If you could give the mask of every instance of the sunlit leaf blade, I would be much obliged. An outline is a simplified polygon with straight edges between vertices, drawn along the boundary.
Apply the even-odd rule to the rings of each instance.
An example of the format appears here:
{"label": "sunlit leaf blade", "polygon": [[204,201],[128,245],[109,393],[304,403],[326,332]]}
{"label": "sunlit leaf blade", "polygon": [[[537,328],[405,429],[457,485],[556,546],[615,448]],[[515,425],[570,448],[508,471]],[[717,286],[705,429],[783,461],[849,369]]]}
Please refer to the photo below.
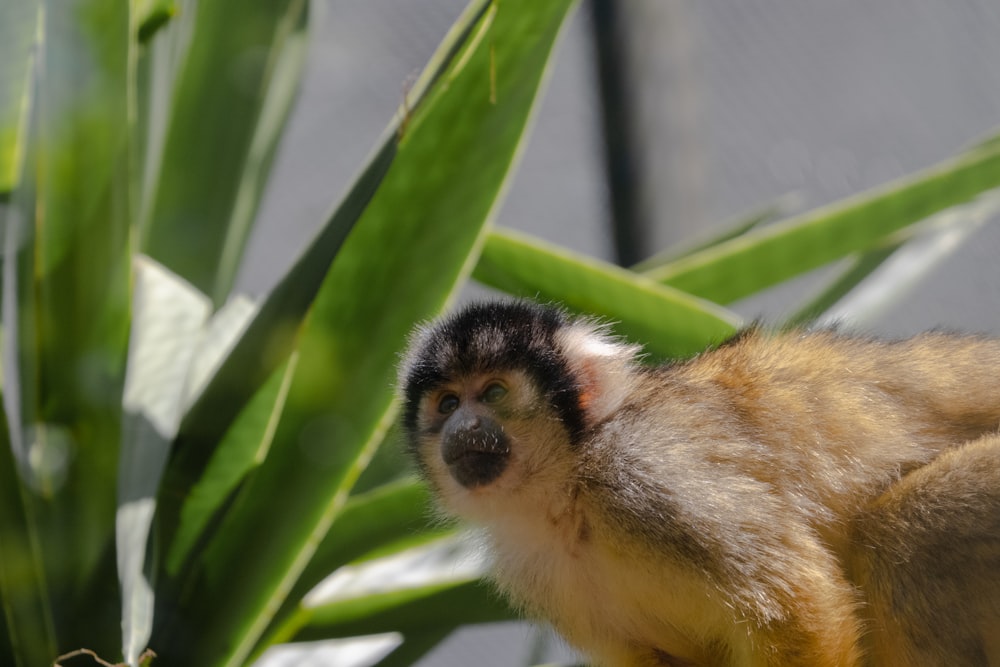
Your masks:
{"label": "sunlit leaf blade", "polygon": [[141,247],[151,256],[210,296],[218,307],[227,296],[261,196],[261,180],[268,171],[274,149],[296,91],[304,53],[308,3],[304,0],[278,0],[251,4],[237,0],[218,0],[197,3],[194,33],[178,80],[150,220],[143,232]]}
{"label": "sunlit leaf blade", "polygon": [[718,306],[656,283],[640,275],[604,262],[568,251],[508,230],[492,232],[472,276],[479,281],[515,295],[559,302],[576,311],[597,314],[611,321],[619,334],[644,343],[649,353],[663,358],[688,356],[704,349],[707,344],[720,341],[734,333],[740,318]]}
{"label": "sunlit leaf blade", "polygon": [[709,249],[731,239],[737,238],[762,225],[783,217],[792,205],[794,197],[786,196],[758,210],[721,225],[721,231],[716,231],[706,236],[699,236],[668,247],[663,251],[631,267],[631,270],[638,272],[647,272],[691,254]]}
{"label": "sunlit leaf blade", "polygon": [[[115,604],[88,605],[86,615],[76,608],[85,587],[94,586],[91,576],[110,577],[99,588],[115,590],[114,572],[97,567],[109,544],[114,520],[122,373],[128,325],[129,245],[128,75],[131,61],[129,4],[111,0],[74,0],[43,3],[43,22],[28,120],[24,175],[12,196],[5,262],[4,320],[5,370],[18,378],[5,386],[18,394],[7,401],[15,452],[19,460],[46,462],[26,469],[33,488],[42,496],[38,513],[39,531],[60,642],[79,646],[93,625],[119,621]],[[90,643],[102,653],[118,653],[118,644],[100,645],[100,635]]]}
{"label": "sunlit leaf blade", "polygon": [[857,251],[866,249],[896,230],[924,219],[941,210],[967,201],[985,191],[1000,186],[1000,144],[988,142],[933,168],[889,185],[747,234],[651,271],[647,274],[654,280],[720,303],[728,303]]}
{"label": "sunlit leaf blade", "polygon": [[227,601],[225,606],[208,609],[190,605],[189,627],[197,628],[197,636],[183,642],[168,636],[153,648],[189,653],[178,660],[190,665],[238,665],[250,654],[274,613],[307,564],[393,418],[392,381],[398,353],[413,322],[438,311],[469,268],[469,254],[475,251],[519,145],[553,44],[571,1],[539,3],[512,0],[485,14],[470,46],[456,55],[451,66],[407,124],[398,153],[379,190],[337,256],[300,335],[300,359],[269,455],[249,478],[203,552],[189,584],[181,583],[181,591],[196,588],[200,596]]}
{"label": "sunlit leaf blade", "polygon": [[8,643],[11,663],[21,667],[48,664],[58,651],[39,543],[29,505],[31,492],[23,486],[12,451],[5,417],[0,411],[0,602],[2,602],[4,639],[0,639],[0,646]]}
{"label": "sunlit leaf blade", "polygon": [[0,6],[0,200],[10,193],[17,181],[22,159],[26,136],[24,131],[33,63],[32,50],[38,33],[37,28],[40,17],[38,0],[5,0]]}

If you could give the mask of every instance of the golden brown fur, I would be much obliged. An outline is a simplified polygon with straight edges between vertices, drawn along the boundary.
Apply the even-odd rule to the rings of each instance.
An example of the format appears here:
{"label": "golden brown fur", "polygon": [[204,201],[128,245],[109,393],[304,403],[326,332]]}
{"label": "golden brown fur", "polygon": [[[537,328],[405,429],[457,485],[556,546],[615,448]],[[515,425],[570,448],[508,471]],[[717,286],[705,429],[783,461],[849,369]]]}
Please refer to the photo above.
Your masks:
{"label": "golden brown fur", "polygon": [[[826,333],[748,334],[688,362],[651,369],[636,364],[636,348],[615,342],[589,323],[564,318],[547,342],[565,363],[584,425],[574,436],[564,407],[557,410],[531,369],[511,367],[511,363],[456,364],[514,325],[501,319],[503,325],[476,332],[471,347],[457,344],[462,329],[453,321],[418,338],[402,373],[412,417],[409,429],[415,451],[445,510],[483,527],[494,555],[496,584],[529,613],[548,619],[570,641],[605,666],[709,665],[846,667],[851,666],[1000,665],[1000,342],[983,338],[930,334],[899,342],[881,342]],[[462,485],[439,454],[449,416],[442,413],[440,397],[454,394],[467,414],[491,416],[503,425],[501,471]],[[423,362],[440,368],[434,389],[416,388]],[[480,401],[484,389],[498,382],[504,389],[500,400]]]}

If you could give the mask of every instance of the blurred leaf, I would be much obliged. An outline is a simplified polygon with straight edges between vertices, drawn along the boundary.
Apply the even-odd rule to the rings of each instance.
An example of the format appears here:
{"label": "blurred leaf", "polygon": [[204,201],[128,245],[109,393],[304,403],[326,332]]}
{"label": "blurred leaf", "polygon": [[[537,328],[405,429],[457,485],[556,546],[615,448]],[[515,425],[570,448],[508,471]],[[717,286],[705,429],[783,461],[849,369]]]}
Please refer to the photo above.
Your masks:
{"label": "blurred leaf", "polygon": [[901,246],[903,242],[890,242],[863,253],[856,257],[847,268],[796,312],[785,320],[782,326],[786,328],[794,328],[805,326],[830,309],[878,268]]}
{"label": "blurred leaf", "polygon": [[0,197],[9,193],[17,183],[23,155],[26,136],[24,131],[32,71],[34,65],[33,50],[38,33],[40,17],[38,0],[5,0],[0,5]]}
{"label": "blurred leaf", "polygon": [[[922,237],[941,233],[945,229],[962,230],[963,236],[978,227],[972,223],[972,218],[982,219],[996,211],[997,195],[985,195],[979,202],[945,211],[917,224],[910,225],[889,235],[869,250],[858,254],[845,269],[794,314],[788,317],[783,325],[786,329],[805,325],[830,312],[870,276],[884,265],[901,247],[905,248],[911,243],[926,245]],[[916,272],[920,273],[936,264],[936,260],[913,267]],[[948,249],[953,249],[955,244],[949,242]]]}
{"label": "blurred leaf", "polygon": [[868,248],[892,232],[924,219],[941,210],[967,201],[987,190],[1000,186],[1000,143],[987,143],[921,173],[889,185],[744,235],[648,272],[650,278],[701,297],[721,303],[729,303],[854,252]]}
{"label": "blurred leaf", "polygon": [[[188,444],[188,440],[213,441],[222,436],[231,422],[275,368],[284,362],[294,347],[300,326],[319,290],[331,263],[382,181],[397,152],[394,133],[363,171],[312,243],[271,292],[189,410],[181,427],[182,439],[177,448],[184,455],[191,455],[207,461],[207,448]],[[193,461],[178,468],[192,469],[200,472],[199,466]]]}
{"label": "blurred leaf", "polygon": [[[164,165],[163,159],[180,75],[184,70],[197,16],[196,0],[165,0],[176,5],[174,16],[156,30],[156,39],[151,39],[139,48],[134,74],[135,88],[135,124],[132,136],[132,148],[135,166],[134,177],[137,184],[134,205],[134,226],[137,232],[148,228],[157,190],[157,182]],[[137,16],[148,21],[163,3],[159,0],[133,0],[141,4]]]}
{"label": "blurred leaf", "polygon": [[401,632],[404,636],[455,628],[465,625],[515,619],[517,614],[481,579],[476,578],[401,589],[385,593],[375,593],[329,603],[311,609],[309,621],[296,637],[297,641],[373,634],[390,631]]}
{"label": "blurred leaf", "polygon": [[[172,544],[167,568],[176,576],[193,542],[248,471],[260,463],[273,435],[272,422],[280,413],[286,391],[278,392],[279,382],[274,372],[295,346],[301,322],[311,306],[331,264],[355,223],[361,217],[395,157],[403,126],[410,121],[410,115],[421,107],[432,84],[440,77],[475,23],[471,20],[456,25],[432,59],[422,77],[410,92],[405,110],[390,125],[379,148],[311,244],[269,295],[186,415],[161,495],[160,522],[166,544]],[[282,404],[273,402],[280,394]],[[219,448],[211,445],[222,440]]]}
{"label": "blurred leaf", "polygon": [[138,26],[137,37],[139,42],[144,44],[150,41],[154,35],[170,21],[178,11],[177,3],[173,0],[135,0],[136,6],[134,11],[138,18]]}
{"label": "blurred leaf", "polygon": [[920,227],[925,233],[908,241],[879,266],[874,269],[871,277],[827,309],[819,320],[820,325],[845,321],[854,326],[868,326],[882,318],[890,308],[915,289],[945,260],[952,256],[978,229],[996,219],[1000,209],[1000,192],[995,192],[968,205],[943,212]]}
{"label": "blurred leaf", "polygon": [[172,100],[172,111],[150,219],[142,234],[141,247],[151,256],[210,296],[218,307],[227,297],[263,190],[262,183],[270,167],[276,144],[297,89],[305,51],[308,4],[305,0],[277,0],[250,4],[239,0],[216,0],[197,3],[193,34]]}
{"label": "blurred leaf", "polygon": [[975,150],[978,149],[990,151],[1000,146],[1000,132],[989,136],[985,139],[973,145],[971,150]]}
{"label": "blurred leaf", "polygon": [[353,487],[352,494],[356,496],[382,487],[410,480],[415,472],[414,462],[406,449],[405,440],[400,424],[397,420],[392,425],[386,435],[384,444],[379,448]]}
{"label": "blurred leaf", "polygon": [[291,591],[269,632],[275,641],[286,641],[295,635],[300,624],[310,615],[302,606],[301,600],[329,574],[347,563],[387,556],[438,539],[454,530],[433,518],[429,491],[424,483],[411,479],[391,483],[363,494],[352,496],[337,516],[310,562]]}
{"label": "blurred leaf", "polygon": [[[481,230],[503,185],[522,136],[554,40],[571,1],[539,3],[511,0],[483,17],[482,30],[464,51],[457,53],[446,75],[434,86],[427,101],[409,118],[397,156],[377,193],[342,248],[324,282],[299,339],[299,361],[269,456],[250,476],[202,552],[190,579],[179,588],[228,602],[222,607],[201,608],[192,604],[192,615],[182,620],[199,629],[193,642],[167,635],[155,646],[184,653],[184,664],[237,665],[247,657],[345,503],[351,488],[393,419],[391,380],[399,351],[413,322],[438,311],[469,268],[468,256],[480,243]],[[458,24],[466,27],[483,13],[484,4],[475,4]]]}
{"label": "blurred leaf", "polygon": [[372,667],[409,667],[426,654],[438,644],[445,639],[453,632],[454,628],[449,627],[445,629],[420,633],[414,632],[405,637],[403,643]]}
{"label": "blurred leaf", "polygon": [[716,305],[654,282],[630,271],[504,229],[491,233],[473,275],[479,281],[515,295],[557,301],[578,312],[597,314],[612,321],[616,332],[633,340],[644,342],[649,353],[664,358],[689,356],[703,350],[707,343],[720,341],[734,333],[739,324],[739,317]]}
{"label": "blurred leaf", "polygon": [[[43,3],[38,58],[45,66],[37,70],[25,134],[25,170],[9,206],[4,269],[4,370],[8,375],[6,400],[14,452],[35,492],[42,496],[37,515],[40,539],[60,642],[75,643],[95,624],[120,617],[113,599],[81,603],[79,597],[92,576],[106,576],[97,566],[110,541],[114,518],[122,374],[128,326],[130,181],[127,138],[129,129],[128,73],[131,61],[129,4],[111,0],[62,0]],[[117,588],[112,571],[102,589]],[[104,653],[118,650],[116,644],[94,647]],[[87,614],[81,614],[77,604],[86,604]]]}
{"label": "blurred leaf", "polygon": [[282,411],[298,357],[294,354],[289,361],[277,369],[242,411],[217,447],[204,474],[184,496],[177,531],[166,543],[168,547],[166,567],[169,574],[177,576],[217,511],[235,491],[248,472],[263,461],[272,443],[276,426]]}
{"label": "blurred leaf", "polygon": [[303,596],[328,574],[340,566],[362,558],[375,558],[437,538],[454,530],[434,518],[430,493],[423,482],[412,479],[404,479],[356,496],[352,496],[335,519],[330,530],[317,549],[312,560],[296,584],[297,597]]}
{"label": "blurred leaf", "polygon": [[154,599],[151,564],[146,559],[147,541],[155,507],[156,493],[172,441],[179,425],[185,389],[189,378],[195,349],[211,310],[211,304],[205,296],[148,258],[139,257],[135,263],[135,286],[133,292],[133,316],[123,400],[124,411],[118,485],[119,500],[116,521],[118,568],[123,600],[122,621],[124,660],[136,667],[152,631]]}
{"label": "blurred leaf", "polygon": [[[215,451],[207,443],[217,442],[254,393],[293,349],[301,322],[311,306],[332,262],[352,228],[364,211],[393,161],[404,130],[424,103],[431,86],[440,78],[475,24],[474,20],[490,5],[481,1],[465,21],[459,21],[447,36],[410,92],[404,108],[386,130],[382,143],[310,245],[272,291],[186,415],[175,451],[177,461],[164,484],[168,494],[178,498],[186,497]],[[163,523],[169,535],[177,520],[169,505],[163,513]],[[237,466],[227,463],[224,467],[231,470],[238,466],[247,471],[252,464],[246,460]],[[252,445],[241,449],[253,452]],[[228,459],[230,454],[219,454]]]}
{"label": "blurred leaf", "polygon": [[44,563],[30,506],[30,490],[23,487],[11,449],[6,418],[0,410],[0,600],[3,610],[2,643],[9,637],[15,640],[9,644],[13,664],[22,667],[48,664],[57,653],[57,644],[45,577]]}

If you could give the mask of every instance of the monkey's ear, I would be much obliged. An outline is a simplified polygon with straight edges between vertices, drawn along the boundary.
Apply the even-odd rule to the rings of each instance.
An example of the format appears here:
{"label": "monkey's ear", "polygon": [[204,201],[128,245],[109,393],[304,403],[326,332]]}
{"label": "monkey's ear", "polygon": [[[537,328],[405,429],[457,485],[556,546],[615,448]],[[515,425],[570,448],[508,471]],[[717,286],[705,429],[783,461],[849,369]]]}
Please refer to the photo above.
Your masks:
{"label": "monkey's ear", "polygon": [[641,346],[627,343],[613,337],[603,328],[588,322],[578,322],[560,331],[560,346],[573,374],[579,393],[579,404],[589,426],[601,421],[619,408],[631,390],[634,379],[632,374]]}

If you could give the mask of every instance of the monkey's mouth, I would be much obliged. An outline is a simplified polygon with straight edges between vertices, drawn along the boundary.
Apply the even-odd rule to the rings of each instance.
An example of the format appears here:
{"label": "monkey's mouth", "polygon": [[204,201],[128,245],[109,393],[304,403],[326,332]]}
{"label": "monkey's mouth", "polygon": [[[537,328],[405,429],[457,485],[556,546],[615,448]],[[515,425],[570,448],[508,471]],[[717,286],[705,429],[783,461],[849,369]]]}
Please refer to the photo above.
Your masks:
{"label": "monkey's mouth", "polygon": [[466,488],[474,488],[488,484],[496,480],[504,471],[509,461],[510,449],[506,437],[469,437],[451,439],[442,450],[442,457],[453,479]]}

